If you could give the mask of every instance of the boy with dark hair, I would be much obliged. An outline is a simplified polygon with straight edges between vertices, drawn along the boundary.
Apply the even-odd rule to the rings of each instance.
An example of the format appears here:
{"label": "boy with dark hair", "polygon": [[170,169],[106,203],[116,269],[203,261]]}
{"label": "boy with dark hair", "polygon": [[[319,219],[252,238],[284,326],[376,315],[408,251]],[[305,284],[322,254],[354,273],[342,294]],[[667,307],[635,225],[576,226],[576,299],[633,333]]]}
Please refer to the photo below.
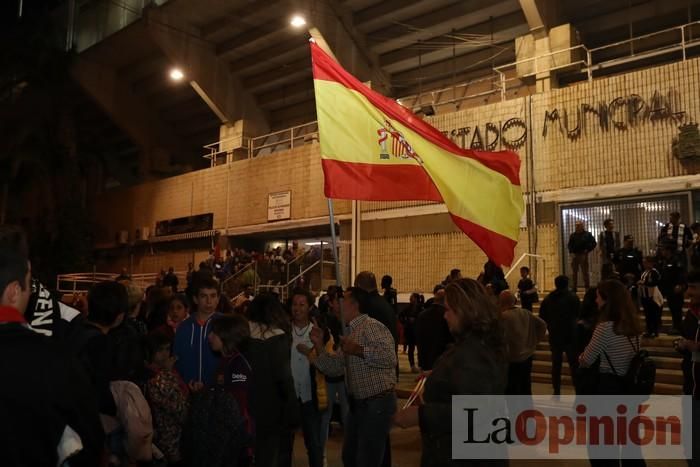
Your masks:
{"label": "boy with dark hair", "polygon": [[519,296],[522,308],[532,312],[533,304],[539,301],[537,289],[533,281],[529,275],[531,270],[526,266],[522,266],[520,270],[521,279],[518,283]]}
{"label": "boy with dark hair", "polygon": [[196,281],[193,288],[194,295],[193,299],[196,309],[190,316],[178,326],[175,336],[173,353],[177,358],[176,368],[185,382],[189,384],[195,390],[203,385],[213,385],[215,373],[219,364],[219,356],[213,351],[208,343],[208,337],[211,332],[211,322],[220,316],[216,311],[220,300],[219,283],[211,277],[204,277]]}
{"label": "boy with dark hair", "polygon": [[[0,361],[0,372],[4,377],[0,390],[0,455],[3,465],[61,465],[68,457],[72,466],[99,466],[102,449],[103,433],[95,400],[86,376],[77,361],[49,339],[30,330],[24,316],[31,294],[31,273],[25,250],[0,244],[0,354],[4,356]],[[76,434],[82,444],[82,450],[59,455],[59,450],[69,437],[76,440]]]}

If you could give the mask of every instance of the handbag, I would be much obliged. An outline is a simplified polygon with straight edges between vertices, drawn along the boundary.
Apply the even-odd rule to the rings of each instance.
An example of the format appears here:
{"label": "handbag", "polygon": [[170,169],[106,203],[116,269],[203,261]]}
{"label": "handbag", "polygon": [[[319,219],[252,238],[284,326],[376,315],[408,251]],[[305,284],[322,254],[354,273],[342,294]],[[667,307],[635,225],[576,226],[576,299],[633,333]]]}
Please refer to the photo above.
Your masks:
{"label": "handbag", "polygon": [[592,395],[597,394],[598,383],[600,378],[599,368],[600,366],[600,357],[589,367],[578,367],[575,372],[576,375],[574,383],[577,396],[578,395]]}

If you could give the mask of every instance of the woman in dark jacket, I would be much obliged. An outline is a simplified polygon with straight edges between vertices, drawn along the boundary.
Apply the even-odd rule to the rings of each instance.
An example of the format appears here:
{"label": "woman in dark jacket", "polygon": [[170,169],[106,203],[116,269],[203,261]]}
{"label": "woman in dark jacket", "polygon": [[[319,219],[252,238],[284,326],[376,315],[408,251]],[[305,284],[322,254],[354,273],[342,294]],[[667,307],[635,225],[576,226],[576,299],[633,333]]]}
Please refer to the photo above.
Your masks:
{"label": "woman in dark jacket", "polygon": [[447,285],[445,318],[456,343],[440,357],[425,384],[422,405],[409,407],[395,414],[395,424],[403,428],[419,425],[422,437],[422,467],[448,467],[481,465],[498,466],[507,465],[507,460],[495,460],[491,461],[452,459],[452,395],[482,395],[504,394],[507,381],[507,363],[499,313],[495,305],[489,298],[484,287],[476,281],[469,279],[461,279]]}
{"label": "woman in dark jacket", "polygon": [[247,350],[244,354],[252,368],[254,384],[251,393],[251,411],[256,423],[255,467],[276,467],[284,464],[285,460],[280,460],[280,448],[282,440],[291,435],[291,430],[299,424],[299,412],[290,365],[292,339],[290,322],[281,304],[275,296],[270,294],[263,294],[255,297],[251,303],[249,309],[250,339]]}

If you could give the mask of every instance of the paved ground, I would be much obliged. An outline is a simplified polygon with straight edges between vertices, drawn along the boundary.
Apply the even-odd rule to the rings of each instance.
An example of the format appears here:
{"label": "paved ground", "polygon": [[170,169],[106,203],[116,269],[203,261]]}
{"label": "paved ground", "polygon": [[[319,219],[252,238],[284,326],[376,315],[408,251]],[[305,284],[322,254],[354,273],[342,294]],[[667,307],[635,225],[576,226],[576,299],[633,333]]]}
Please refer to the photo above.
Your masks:
{"label": "paved ground", "polygon": [[[391,434],[393,467],[420,467],[421,446],[420,431],[416,428],[403,430],[396,427]],[[586,460],[546,459],[548,460],[517,460],[509,462],[511,467],[537,467],[541,466],[554,467],[587,467],[591,464]],[[334,424],[335,429],[328,441],[327,448],[327,467],[342,467],[341,455],[342,441],[342,429]],[[406,355],[400,354],[400,365],[401,369],[399,385],[400,389],[412,389],[416,375],[411,374]],[[301,433],[297,433],[294,451],[294,467],[306,467],[308,463]],[[686,461],[647,461],[647,467],[687,467]],[[533,388],[534,394],[552,394],[549,385],[534,383]],[[571,388],[564,386],[561,391],[568,394],[572,393]]]}

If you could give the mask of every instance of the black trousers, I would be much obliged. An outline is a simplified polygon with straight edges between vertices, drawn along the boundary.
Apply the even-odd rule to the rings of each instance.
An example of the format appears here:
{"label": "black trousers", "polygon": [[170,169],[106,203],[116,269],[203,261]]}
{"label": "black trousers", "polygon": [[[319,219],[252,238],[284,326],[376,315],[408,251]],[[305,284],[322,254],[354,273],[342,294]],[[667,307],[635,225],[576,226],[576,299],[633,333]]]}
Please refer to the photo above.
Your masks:
{"label": "black trousers", "polygon": [[666,299],[671,313],[672,319],[672,327],[679,331],[682,327],[682,310],[684,299],[683,293],[678,294],[676,293],[669,293]]}
{"label": "black trousers", "polygon": [[578,356],[575,351],[573,344],[564,346],[550,343],[550,347],[552,358],[552,385],[555,394],[559,394],[561,389],[561,372],[563,361],[563,354],[566,353],[568,363],[572,380],[575,387],[575,380],[576,370],[578,367]]}
{"label": "black trousers", "polygon": [[[601,373],[599,377],[597,394],[602,395],[617,395],[624,394],[624,392],[621,378],[608,373]],[[590,459],[589,461],[592,467],[646,467],[646,463],[644,459],[620,459],[619,457],[612,459]],[[630,446],[619,450],[620,455],[623,449],[637,452],[642,448]]]}
{"label": "black trousers", "polygon": [[662,309],[652,298],[642,297],[641,302],[645,315],[646,327],[647,333],[654,334],[658,334],[661,324],[661,319]]}
{"label": "black trousers", "polygon": [[509,364],[508,373],[508,379],[505,393],[508,395],[532,395],[531,380],[531,375],[533,359],[533,355],[523,361],[519,362],[513,362]]}

